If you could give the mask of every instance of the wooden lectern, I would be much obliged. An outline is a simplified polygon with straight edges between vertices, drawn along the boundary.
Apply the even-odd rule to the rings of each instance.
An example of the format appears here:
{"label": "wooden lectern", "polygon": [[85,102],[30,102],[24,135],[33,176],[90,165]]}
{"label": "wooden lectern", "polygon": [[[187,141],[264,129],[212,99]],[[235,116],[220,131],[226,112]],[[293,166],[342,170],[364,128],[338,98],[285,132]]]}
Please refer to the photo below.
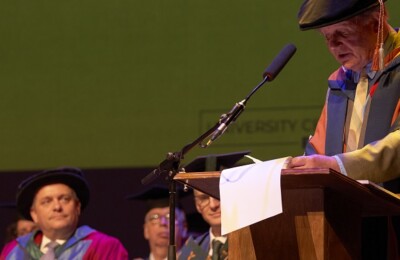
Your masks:
{"label": "wooden lectern", "polygon": [[[361,259],[361,221],[363,217],[400,215],[400,199],[396,195],[369,181],[356,181],[330,169],[303,169],[301,170],[282,170],[281,180],[282,200],[283,213],[233,232],[229,234],[229,260],[238,259],[305,259],[309,260],[316,259]],[[220,172],[197,172],[195,173],[180,173],[175,176],[175,180],[219,199],[219,182]],[[243,214],[251,214],[251,212],[243,212]]]}

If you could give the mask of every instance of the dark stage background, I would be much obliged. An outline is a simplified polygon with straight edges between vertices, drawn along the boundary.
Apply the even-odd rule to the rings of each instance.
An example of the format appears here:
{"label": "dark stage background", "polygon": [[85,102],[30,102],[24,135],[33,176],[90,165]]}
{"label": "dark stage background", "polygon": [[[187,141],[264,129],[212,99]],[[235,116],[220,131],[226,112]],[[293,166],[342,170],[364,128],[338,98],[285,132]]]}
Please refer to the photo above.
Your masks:
{"label": "dark stage background", "polygon": [[[126,168],[124,169],[83,169],[91,189],[91,198],[88,207],[84,210],[81,220],[81,224],[86,224],[100,231],[113,236],[119,238],[128,251],[130,257],[146,256],[149,250],[147,242],[143,237],[143,230],[142,228],[145,209],[145,203],[138,201],[129,201],[124,198],[130,194],[146,188],[139,181],[153,169],[147,168],[142,168],[130,169]],[[2,188],[0,192],[0,202],[14,202],[18,184],[24,179],[35,172],[29,171],[19,172],[1,172],[0,177],[0,181]],[[180,200],[188,217],[190,232],[202,232],[207,230],[207,226],[196,211],[194,206],[192,193]],[[6,227],[15,220],[16,214],[15,209],[5,208],[0,208],[0,241],[2,246],[4,244]],[[163,178],[159,177],[155,182],[165,182]]]}

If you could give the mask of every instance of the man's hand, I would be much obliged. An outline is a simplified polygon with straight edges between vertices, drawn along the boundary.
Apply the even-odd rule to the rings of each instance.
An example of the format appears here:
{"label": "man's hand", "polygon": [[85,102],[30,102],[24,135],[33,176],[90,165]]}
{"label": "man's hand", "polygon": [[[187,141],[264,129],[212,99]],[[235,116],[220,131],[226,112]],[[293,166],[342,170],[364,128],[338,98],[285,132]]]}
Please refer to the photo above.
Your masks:
{"label": "man's hand", "polygon": [[293,169],[312,168],[330,168],[340,173],[340,169],[336,159],[330,156],[318,155],[311,155],[309,156],[301,156],[295,157],[290,160],[287,165],[287,169]]}

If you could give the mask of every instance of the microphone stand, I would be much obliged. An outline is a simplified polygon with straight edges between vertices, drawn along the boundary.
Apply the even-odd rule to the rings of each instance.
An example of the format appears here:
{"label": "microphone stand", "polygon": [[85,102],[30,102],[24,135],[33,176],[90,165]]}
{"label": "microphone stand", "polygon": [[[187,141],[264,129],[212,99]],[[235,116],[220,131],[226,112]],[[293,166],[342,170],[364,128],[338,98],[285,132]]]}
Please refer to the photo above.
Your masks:
{"label": "microphone stand", "polygon": [[175,228],[175,218],[176,196],[176,183],[173,179],[176,174],[178,173],[181,160],[183,159],[185,154],[189,151],[195,146],[202,143],[204,139],[211,135],[218,127],[220,123],[217,123],[198,138],[191,143],[185,146],[178,152],[171,153],[167,153],[166,159],[160,163],[159,167],[154,170],[149,174],[142,179],[141,184],[146,185],[153,181],[162,174],[167,173],[167,177],[166,178],[169,184],[169,212],[170,216],[169,221],[169,239],[168,256],[168,260],[176,260]]}
{"label": "microphone stand", "polygon": [[[170,217],[169,222],[170,238],[169,236],[170,242],[168,250],[168,260],[176,260],[175,229],[175,216],[176,194],[176,184],[173,178],[178,172],[181,160],[184,158],[185,154],[191,150],[194,146],[198,145],[202,148],[206,148],[226,131],[229,125],[236,120],[243,111],[247,102],[251,97],[262,85],[268,81],[272,81],[278,74],[295,52],[296,48],[294,45],[290,44],[285,47],[265,71],[263,74],[263,80],[249,93],[245,99],[235,104],[233,108],[226,114],[222,114],[218,122],[212,127],[194,141],[183,147],[179,152],[169,153],[164,161],[160,163],[158,167],[140,181],[145,185],[156,179],[160,175],[167,172],[167,179],[169,183],[169,199]],[[202,144],[207,137],[211,137],[206,144]]]}
{"label": "microphone stand", "polygon": [[[166,159],[160,163],[158,167],[142,179],[141,184],[145,185],[149,184],[162,174],[167,173],[166,179],[169,184],[169,207],[170,211],[169,228],[169,239],[170,241],[168,251],[168,260],[176,260],[175,227],[175,218],[176,196],[176,183],[173,179],[174,177],[179,171],[180,162],[189,151],[197,145],[198,145],[202,148],[207,148],[213,141],[224,133],[228,126],[230,124],[236,120],[243,111],[247,102],[250,98],[262,85],[268,81],[269,76],[266,76],[247,96],[245,99],[235,104],[233,108],[228,113],[220,115],[220,120],[213,126],[199,137],[197,139],[183,147],[180,151],[171,153],[172,152],[167,153]],[[215,137],[215,134],[219,127],[224,124],[226,128]],[[204,140],[211,136],[212,136],[205,145],[203,142]]]}

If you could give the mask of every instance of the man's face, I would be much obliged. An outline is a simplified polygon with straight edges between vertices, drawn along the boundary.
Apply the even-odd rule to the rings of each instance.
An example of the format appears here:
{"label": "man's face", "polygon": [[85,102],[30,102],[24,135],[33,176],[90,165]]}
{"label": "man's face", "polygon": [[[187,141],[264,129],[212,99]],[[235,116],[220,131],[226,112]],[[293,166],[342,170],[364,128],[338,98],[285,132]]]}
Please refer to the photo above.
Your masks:
{"label": "man's face", "polygon": [[[168,249],[169,241],[169,207],[164,207],[162,208],[154,208],[149,211],[148,212],[145,217],[144,230],[144,236],[149,242],[151,250],[156,247],[165,247],[166,251]],[[175,222],[175,239],[178,250],[183,242],[183,240],[186,236],[186,223],[180,223],[177,219]],[[176,220],[177,218],[177,211],[180,209],[176,209]]]}
{"label": "man's face", "polygon": [[17,237],[25,235],[31,232],[37,228],[36,224],[32,221],[28,220],[20,219],[17,222],[16,231]]}
{"label": "man's face", "polygon": [[346,68],[356,71],[361,71],[372,59],[374,52],[377,38],[375,30],[376,26],[373,21],[366,23],[361,23],[357,17],[352,19],[348,20],[324,27],[319,29],[320,33],[324,36],[329,50],[337,61]]}
{"label": "man's face", "polygon": [[74,191],[69,186],[62,184],[50,184],[39,189],[34,198],[31,210],[31,216],[34,221],[42,231],[43,234],[53,239],[55,234],[59,239],[65,239],[74,232],[77,226],[81,210],[80,211],[81,206]]}
{"label": "man's face", "polygon": [[194,190],[194,195],[196,208],[198,212],[202,215],[203,219],[212,227],[220,228],[221,224],[221,218],[220,201],[216,199],[211,197],[208,195],[197,190]]}

